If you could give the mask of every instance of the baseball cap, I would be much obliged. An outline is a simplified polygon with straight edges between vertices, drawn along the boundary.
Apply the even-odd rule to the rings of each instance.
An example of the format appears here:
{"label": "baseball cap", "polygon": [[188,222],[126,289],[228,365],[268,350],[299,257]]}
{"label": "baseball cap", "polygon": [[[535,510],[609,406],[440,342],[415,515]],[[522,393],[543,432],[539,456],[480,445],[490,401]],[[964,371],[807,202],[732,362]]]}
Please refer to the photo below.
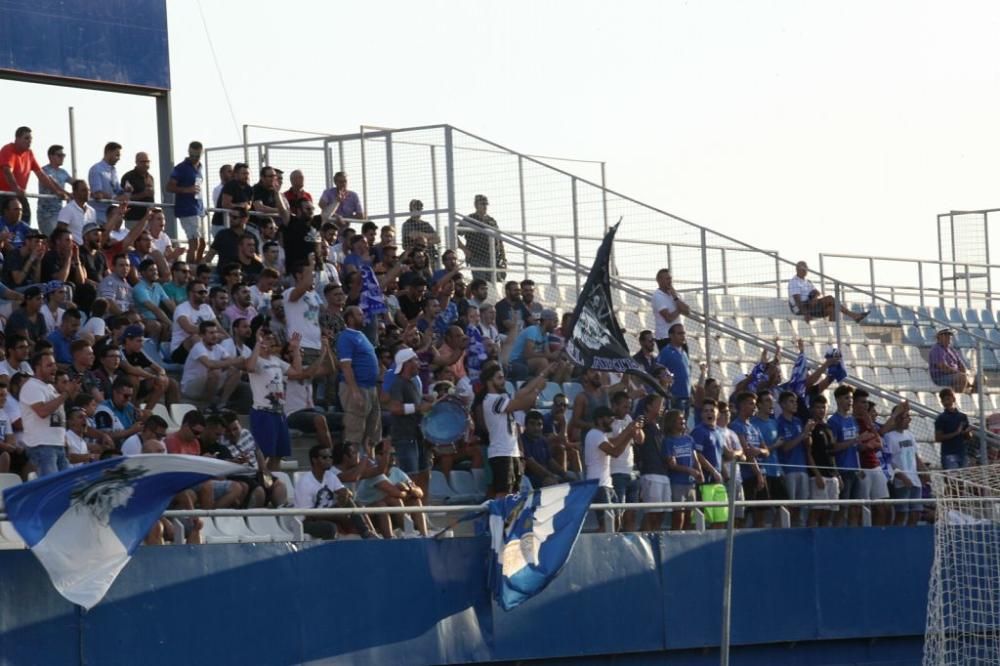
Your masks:
{"label": "baseball cap", "polygon": [[397,351],[394,358],[395,374],[399,374],[402,370],[403,366],[409,361],[418,358],[416,353],[411,348],[405,347]]}
{"label": "baseball cap", "polygon": [[140,337],[144,337],[144,330],[142,326],[138,325],[129,325],[124,331],[122,335],[122,340],[127,339]]}
{"label": "baseball cap", "polygon": [[48,295],[55,292],[59,291],[65,287],[65,283],[61,281],[56,280],[52,280],[47,282],[42,285],[43,295]]}
{"label": "baseball cap", "polygon": [[489,204],[488,199],[485,195],[477,194],[474,199],[474,204],[477,205],[482,204],[487,205]]}
{"label": "baseball cap", "polygon": [[84,237],[88,234],[93,231],[97,231],[101,230],[101,226],[97,224],[92,222],[87,224],[83,226],[82,234]]}
{"label": "baseball cap", "polygon": [[542,320],[547,320],[558,321],[558,316],[556,312],[552,309],[546,308],[541,311],[539,317]]}

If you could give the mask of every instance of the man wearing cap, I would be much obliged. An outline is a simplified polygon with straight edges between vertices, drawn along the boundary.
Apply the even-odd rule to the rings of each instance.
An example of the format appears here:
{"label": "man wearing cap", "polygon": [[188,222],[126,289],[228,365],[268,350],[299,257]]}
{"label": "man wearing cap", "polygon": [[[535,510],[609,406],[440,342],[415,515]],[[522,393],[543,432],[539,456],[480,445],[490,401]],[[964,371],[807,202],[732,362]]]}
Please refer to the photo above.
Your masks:
{"label": "man wearing cap", "polygon": [[377,388],[379,364],[375,349],[364,333],[364,314],[359,306],[349,306],[344,312],[345,327],[336,340],[336,351],[342,374],[342,380],[339,387],[339,395],[344,414],[344,441],[359,445],[359,450],[368,451],[381,439],[381,410]]}
{"label": "man wearing cap", "polygon": [[325,190],[320,197],[319,204],[324,221],[333,219],[338,226],[344,226],[344,219],[365,219],[360,199],[356,192],[347,189],[347,176],[345,172],[336,172],[333,177],[334,187]]}
{"label": "man wearing cap", "polygon": [[[485,231],[460,229],[457,234],[466,238],[466,243],[459,242],[459,246],[465,254],[469,266],[479,269],[472,271],[473,278],[481,278],[491,282],[504,281],[506,277],[505,269],[507,264],[504,246],[502,240]],[[485,195],[479,194],[474,198],[475,212],[467,216],[484,226],[499,229],[496,220],[487,214],[488,199]],[[490,257],[490,244],[492,238],[494,245],[494,257]],[[490,270],[495,265],[496,273]]]}
{"label": "man wearing cap", "polygon": [[957,392],[965,392],[970,385],[969,370],[960,353],[952,344],[955,332],[950,328],[942,328],[937,331],[937,342],[931,349],[929,355],[929,370],[932,380],[936,385],[951,388]]}
{"label": "man wearing cap", "polygon": [[558,317],[555,311],[550,309],[543,309],[540,316],[540,322],[524,329],[517,337],[513,345],[509,359],[509,378],[513,381],[520,381],[540,372],[552,362],[558,360],[561,350],[549,350],[548,337],[556,328]]}
{"label": "man wearing cap", "polygon": [[393,446],[397,453],[397,464],[426,493],[429,486],[429,472],[432,463],[428,449],[424,447],[421,436],[420,423],[422,415],[430,411],[434,404],[429,396],[422,396],[414,381],[420,370],[420,362],[415,351],[408,347],[401,347],[396,353],[394,359],[394,371],[395,377],[389,389],[390,435]]}
{"label": "man wearing cap", "polygon": [[8,318],[4,332],[8,340],[14,333],[24,335],[34,342],[44,339],[48,332],[47,326],[41,311],[43,303],[43,297],[41,289],[37,286],[30,286],[24,292],[24,300],[19,308],[14,311]]}
{"label": "man wearing cap", "polygon": [[412,199],[409,204],[410,217],[403,223],[401,229],[403,250],[407,252],[418,245],[426,249],[429,261],[429,265],[435,268],[439,265],[439,257],[438,246],[440,242],[440,238],[433,225],[421,219],[423,204],[419,199]]}
{"label": "man wearing cap", "polygon": [[82,231],[83,243],[79,254],[86,280],[93,283],[95,287],[106,274],[108,269],[106,258],[101,250],[102,231],[101,225],[91,222],[84,226]]}

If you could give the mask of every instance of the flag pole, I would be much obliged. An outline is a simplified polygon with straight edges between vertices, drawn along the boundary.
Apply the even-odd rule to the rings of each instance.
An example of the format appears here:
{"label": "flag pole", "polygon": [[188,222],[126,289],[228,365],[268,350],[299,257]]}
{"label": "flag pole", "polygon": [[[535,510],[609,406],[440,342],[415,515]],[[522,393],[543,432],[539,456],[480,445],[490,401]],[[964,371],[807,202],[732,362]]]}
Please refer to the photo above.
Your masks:
{"label": "flag pole", "polygon": [[728,497],[728,508],[722,603],[722,622],[720,648],[720,666],[729,666],[729,660],[731,625],[731,608],[733,564],[735,516],[736,478],[736,460],[735,455],[730,462]]}

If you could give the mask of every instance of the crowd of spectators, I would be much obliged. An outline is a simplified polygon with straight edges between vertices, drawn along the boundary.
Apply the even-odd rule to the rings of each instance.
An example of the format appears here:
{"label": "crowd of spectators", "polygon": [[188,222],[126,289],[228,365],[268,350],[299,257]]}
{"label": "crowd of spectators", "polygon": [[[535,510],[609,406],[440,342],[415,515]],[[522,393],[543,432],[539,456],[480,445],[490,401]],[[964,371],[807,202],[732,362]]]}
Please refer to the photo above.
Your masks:
{"label": "crowd of spectators", "polygon": [[[414,199],[401,229],[369,221],[344,172],[314,200],[301,171],[292,171],[285,189],[282,170],[264,165],[253,184],[247,164],[222,165],[219,184],[206,205],[200,143],[194,141],[166,183],[184,239],[169,238],[146,152],[137,152],[133,170],[117,175],[122,146],[111,141],[83,180],[64,172],[62,146],[48,148],[49,165],[39,167],[31,152],[31,129],[18,128],[14,142],[0,150],[3,220],[0,224],[5,309],[0,358],[0,471],[42,476],[109,456],[157,452],[210,456],[244,464],[246,473],[206,483],[174,500],[179,508],[418,506],[429,500],[431,470],[482,469],[491,497],[587,477],[600,480],[599,500],[624,505],[598,517],[603,530],[662,529],[663,513],[630,511],[628,502],[701,500],[736,473],[741,499],[918,498],[927,486],[904,404],[881,420],[865,394],[841,383],[827,400],[833,379],[820,368],[794,391],[784,384],[777,354],[735,385],[725,398],[717,378],[692,375],[684,321],[690,310],[673,286],[669,269],[660,270],[652,297],[655,330],[640,331],[637,359],[657,387],[631,377],[579,369],[560,359],[571,317],[538,300],[532,280],[505,280],[506,256],[484,194],[474,197],[472,218],[484,228],[463,231],[454,249],[422,218],[423,203]],[[399,536],[403,521],[356,515],[338,520],[307,519],[304,528],[319,539],[350,531],[368,539]],[[946,465],[963,465],[971,430],[946,388],[937,435]],[[420,422],[443,399],[461,404],[470,416],[454,442],[433,444],[423,438]],[[291,455],[292,427],[309,438],[308,468],[289,488],[276,473]],[[789,304],[804,317],[832,316],[833,302],[800,287]],[[859,514],[832,506],[808,512],[809,525],[859,524]],[[739,511],[741,526],[775,524],[775,510]],[[873,520],[912,523],[927,512],[902,506]],[[39,180],[35,221],[25,193],[30,172]],[[172,433],[168,407],[193,403]],[[689,511],[671,511],[672,530],[691,525]],[[421,513],[411,513],[414,534],[429,533]],[[165,522],[150,534],[150,543],[170,537]],[[502,297],[491,303],[493,280],[504,281]],[[198,539],[200,520],[187,524],[190,538]],[[539,400],[554,382],[565,389]],[[805,512],[792,511],[793,523],[806,522]]]}

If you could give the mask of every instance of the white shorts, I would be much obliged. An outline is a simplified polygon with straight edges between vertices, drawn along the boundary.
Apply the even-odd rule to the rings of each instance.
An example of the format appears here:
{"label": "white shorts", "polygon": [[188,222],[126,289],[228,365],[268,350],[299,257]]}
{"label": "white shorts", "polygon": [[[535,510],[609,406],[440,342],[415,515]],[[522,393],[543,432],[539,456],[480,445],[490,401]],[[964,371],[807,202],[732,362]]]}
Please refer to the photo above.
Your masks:
{"label": "white shorts", "polygon": [[860,487],[861,485],[861,499],[875,500],[880,499],[885,499],[889,497],[889,492],[887,480],[881,468],[873,468],[861,470]]}
{"label": "white shorts", "polygon": [[[835,477],[823,477],[824,484],[824,488],[820,489],[817,484],[817,478],[813,477],[810,481],[811,499],[819,501],[826,500],[835,500],[839,499],[840,487],[839,479]],[[835,505],[821,505],[809,507],[816,510],[821,510],[838,511],[839,507]]]}
{"label": "white shorts", "polygon": [[671,502],[671,488],[669,478],[663,475],[650,474],[640,476],[640,498],[642,502]]}
{"label": "white shorts", "polygon": [[784,474],[785,486],[790,500],[802,500],[811,499],[811,492],[809,478],[807,472],[792,472]]}
{"label": "white shorts", "polygon": [[188,240],[203,238],[204,234],[201,223],[201,217],[197,216],[190,216],[188,217],[177,217],[178,221],[185,232]]}

